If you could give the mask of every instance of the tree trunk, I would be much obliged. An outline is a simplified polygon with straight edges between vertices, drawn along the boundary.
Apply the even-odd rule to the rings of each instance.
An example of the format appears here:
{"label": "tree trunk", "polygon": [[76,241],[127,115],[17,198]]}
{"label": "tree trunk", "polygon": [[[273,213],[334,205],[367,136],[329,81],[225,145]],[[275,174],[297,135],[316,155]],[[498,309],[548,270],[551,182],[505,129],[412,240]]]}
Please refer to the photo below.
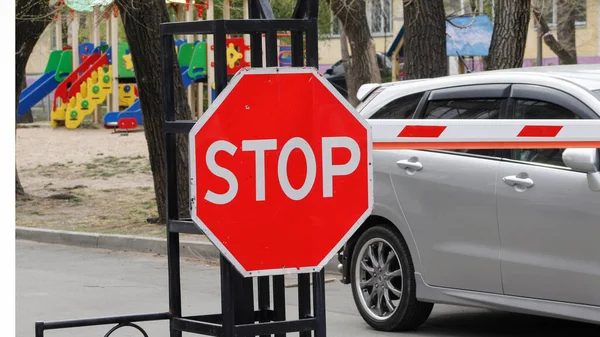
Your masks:
{"label": "tree trunk", "polygon": [[[33,123],[33,118],[32,111],[31,109],[27,111],[24,114],[19,117],[17,117],[17,121],[16,119],[17,124],[24,123]],[[21,89],[21,91],[25,89],[27,87],[26,78],[26,73],[23,74],[23,79]],[[25,69],[22,70],[25,72]]]}
{"label": "tree trunk", "polygon": [[[169,21],[167,7],[164,0],[116,0],[117,4],[121,14],[134,65],[144,123],[144,131],[146,137],[154,183],[155,192],[158,208],[159,222],[166,223],[166,190],[165,145],[163,132],[164,116],[163,110],[162,73],[162,64],[160,38],[160,24]],[[189,208],[188,140],[187,135],[177,135],[177,162],[179,217],[189,217]],[[183,86],[179,65],[174,56],[175,112],[178,120],[192,120],[190,109],[187,103],[186,92]],[[175,53],[174,49],[170,52]]]}
{"label": "tree trunk", "polygon": [[25,124],[32,123],[34,122],[31,108],[30,110],[27,111],[22,115],[18,117],[17,118],[16,123],[19,124]]}
{"label": "tree trunk", "polygon": [[570,13],[567,9],[569,5],[565,4],[571,0],[562,0],[557,3],[558,8],[557,13],[558,27],[558,41],[551,33],[548,25],[544,18],[541,5],[539,4],[533,8],[533,12],[534,16],[537,21],[541,34],[545,43],[559,58],[559,64],[577,64],[575,33],[575,19],[574,8],[576,1],[572,0],[572,7]]}
{"label": "tree trunk", "polygon": [[25,192],[20,180],[17,170],[15,166],[15,193],[16,197],[24,196],[25,194]]}
{"label": "tree trunk", "polygon": [[559,64],[577,64],[576,42],[575,23],[575,19],[577,0],[557,0],[557,18],[558,22],[557,29],[558,42],[567,53],[564,58],[559,57]]}
{"label": "tree trunk", "polygon": [[[352,65],[349,51],[348,46],[348,42],[344,27],[340,20],[336,19],[338,21],[340,36],[341,52],[341,56],[344,67],[344,71],[346,82],[346,92],[357,92],[358,89],[355,86],[355,82],[351,80],[352,78]],[[357,99],[354,100],[357,102],[350,102],[354,105],[358,104]],[[353,96],[356,97],[356,95]]]}
{"label": "tree trunk", "polygon": [[405,57],[405,80],[438,77],[447,75],[448,62],[446,52],[446,33],[445,14],[443,1],[431,0],[403,0],[404,4],[404,27],[405,45],[404,49]]}
{"label": "tree trunk", "polygon": [[[39,38],[51,21],[51,9],[47,1],[17,0],[15,4],[15,11],[16,15],[15,26],[16,33],[15,74],[16,83],[15,88],[17,88],[15,95],[15,116],[17,115],[19,99],[21,91],[20,88],[24,88],[25,84],[25,71],[28,60]],[[17,196],[26,194],[21,184],[16,167],[15,168],[15,176],[16,188],[15,192]]]}
{"label": "tree trunk", "polygon": [[348,99],[351,104],[355,106],[358,104],[357,91],[363,84],[370,83],[381,83],[381,76],[377,62],[375,44],[370,32],[366,15],[366,5],[365,0],[330,0],[330,7],[340,21],[350,46],[351,62],[351,73],[345,72],[348,94]]}
{"label": "tree trunk", "polygon": [[516,0],[497,0],[495,4],[495,20],[493,29],[493,33],[489,50],[489,58],[487,64],[487,70],[518,68],[522,67],[530,15],[530,1]]}

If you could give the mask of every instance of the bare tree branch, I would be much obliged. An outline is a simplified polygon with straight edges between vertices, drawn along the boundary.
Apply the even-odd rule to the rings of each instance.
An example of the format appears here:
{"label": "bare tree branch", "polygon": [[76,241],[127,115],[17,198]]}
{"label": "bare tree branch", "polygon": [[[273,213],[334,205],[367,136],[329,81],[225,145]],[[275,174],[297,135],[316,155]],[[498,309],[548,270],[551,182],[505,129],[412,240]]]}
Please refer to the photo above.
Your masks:
{"label": "bare tree branch", "polygon": [[331,9],[339,20],[348,42],[350,46],[351,64],[350,72],[345,73],[349,102],[354,105],[359,104],[356,96],[356,92],[361,85],[368,83],[377,83],[381,82],[381,76],[378,65],[374,41],[371,34],[367,19],[365,0],[327,0]]}
{"label": "bare tree branch", "polygon": [[467,28],[472,25],[475,21],[475,14],[473,14],[471,18],[471,21],[466,25],[458,25],[454,23],[451,20],[454,18],[450,18],[448,17],[446,18],[446,22],[450,23],[454,27],[462,29]]}
{"label": "bare tree branch", "polygon": [[[542,37],[545,43],[559,58],[559,62],[562,64],[568,64],[577,63],[576,59],[576,55],[573,51],[576,49],[572,47],[572,51],[568,50],[565,45],[564,45],[557,40],[552,33],[543,15],[542,8],[541,4],[533,2],[533,11],[534,17],[538,25],[539,33]],[[564,18],[560,18],[560,20],[564,20]],[[573,45],[574,43],[574,36],[573,38]]]}

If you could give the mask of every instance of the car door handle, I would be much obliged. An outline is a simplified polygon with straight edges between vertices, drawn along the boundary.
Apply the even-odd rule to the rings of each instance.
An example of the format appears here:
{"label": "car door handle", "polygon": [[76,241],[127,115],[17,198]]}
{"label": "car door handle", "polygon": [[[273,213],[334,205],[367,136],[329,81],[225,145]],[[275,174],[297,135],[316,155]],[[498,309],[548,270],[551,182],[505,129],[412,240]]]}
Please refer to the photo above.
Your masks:
{"label": "car door handle", "polygon": [[533,186],[534,184],[533,180],[530,178],[522,178],[515,175],[511,175],[513,176],[507,176],[503,178],[503,181],[509,185],[513,186],[517,185],[529,188]]}
{"label": "car door handle", "polygon": [[408,169],[412,169],[416,171],[422,170],[423,166],[420,162],[416,161],[411,161],[412,157],[411,159],[405,160],[401,160],[397,162],[397,165],[402,168]]}

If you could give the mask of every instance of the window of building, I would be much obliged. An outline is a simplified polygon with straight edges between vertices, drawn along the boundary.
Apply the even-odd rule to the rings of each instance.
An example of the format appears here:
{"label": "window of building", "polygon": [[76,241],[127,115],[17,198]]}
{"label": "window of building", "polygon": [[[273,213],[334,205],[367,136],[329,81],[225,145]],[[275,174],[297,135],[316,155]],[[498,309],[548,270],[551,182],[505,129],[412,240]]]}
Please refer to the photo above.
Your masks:
{"label": "window of building", "polygon": [[369,24],[370,30],[373,35],[384,35],[392,33],[392,0],[371,0],[367,2],[367,19]]}
{"label": "window of building", "polygon": [[[542,0],[541,3],[543,16],[548,25],[552,28],[556,28],[561,19],[558,15],[558,0]],[[573,2],[575,14],[575,23],[576,27],[582,27],[586,25],[586,21],[587,19],[586,14],[587,4],[587,0],[577,0]]]}
{"label": "window of building", "polygon": [[[393,11],[392,0],[366,0],[366,10],[367,20],[371,34],[375,36],[382,35],[388,35],[393,34]],[[330,10],[331,23],[329,30],[329,35],[336,37],[339,36],[339,26],[338,21],[333,12]]]}

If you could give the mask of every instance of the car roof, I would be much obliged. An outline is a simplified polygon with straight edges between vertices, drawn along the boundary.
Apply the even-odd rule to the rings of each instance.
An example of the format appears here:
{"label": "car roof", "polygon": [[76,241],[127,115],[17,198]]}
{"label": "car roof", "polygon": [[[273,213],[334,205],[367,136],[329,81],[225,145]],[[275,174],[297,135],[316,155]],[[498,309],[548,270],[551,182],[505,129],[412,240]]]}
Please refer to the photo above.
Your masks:
{"label": "car roof", "polygon": [[600,89],[600,64],[578,64],[574,65],[542,66],[518,68],[519,69],[508,69],[489,71],[487,73],[534,73],[562,79],[574,81],[589,90],[592,91]]}
{"label": "car roof", "polygon": [[574,81],[591,91],[600,89],[600,64],[578,64],[574,65],[542,66],[493,70],[445,76],[441,77],[391,82],[384,83],[381,87],[392,87],[398,85],[426,81],[438,82],[443,83],[442,79],[456,79],[460,77],[468,77],[473,84],[491,83],[485,79],[493,75],[494,81],[503,80],[510,81],[511,74],[525,74],[532,73],[541,76]]}
{"label": "car roof", "polygon": [[[358,109],[364,115],[379,109],[393,99],[419,92],[459,86],[486,84],[527,84],[551,87],[571,94],[577,97],[594,110],[600,112],[600,100],[591,93],[591,91],[600,90],[600,65],[560,65],[558,66],[550,66],[519,68],[477,72],[466,74],[444,76],[440,77],[383,83],[377,86],[379,92],[374,99],[368,99],[369,94],[364,97],[365,101]],[[373,92],[377,88],[372,88],[369,92]]]}

